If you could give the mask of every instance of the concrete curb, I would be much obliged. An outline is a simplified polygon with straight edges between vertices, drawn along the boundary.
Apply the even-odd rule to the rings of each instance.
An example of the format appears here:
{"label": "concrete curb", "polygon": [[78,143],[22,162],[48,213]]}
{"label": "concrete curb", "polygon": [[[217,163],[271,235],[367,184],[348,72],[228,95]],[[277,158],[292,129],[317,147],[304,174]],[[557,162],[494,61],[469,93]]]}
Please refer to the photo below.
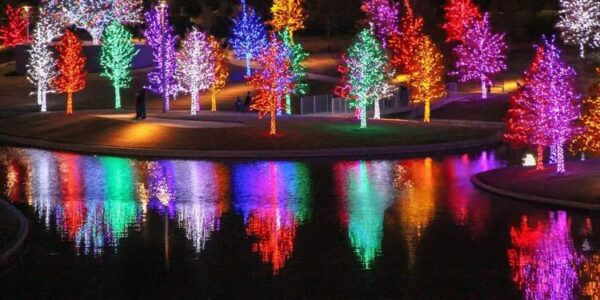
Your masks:
{"label": "concrete curb", "polygon": [[0,199],[0,206],[8,211],[12,215],[16,218],[19,225],[19,230],[16,235],[16,239],[12,245],[2,253],[0,253],[0,270],[9,262],[12,257],[20,251],[29,233],[29,225],[28,221],[25,216],[12,205],[5,201]]}
{"label": "concrete curb", "polygon": [[149,148],[126,148],[69,143],[44,140],[0,134],[0,142],[9,144],[50,150],[74,152],[79,153],[152,158],[156,157],[182,159],[299,159],[322,158],[365,158],[389,156],[399,157],[416,156],[481,149],[501,145],[500,135],[495,135],[478,140],[462,141],[450,143],[412,146],[398,146],[363,148],[318,149],[314,150],[267,150],[245,151],[203,151],[179,149]]}
{"label": "concrete curb", "polygon": [[482,173],[471,176],[471,180],[472,184],[478,188],[491,193],[510,198],[522,201],[531,202],[548,205],[559,206],[571,208],[589,210],[600,211],[600,204],[591,204],[558,199],[550,198],[539,196],[532,195],[516,192],[501,188],[499,188],[485,182],[478,177]]}

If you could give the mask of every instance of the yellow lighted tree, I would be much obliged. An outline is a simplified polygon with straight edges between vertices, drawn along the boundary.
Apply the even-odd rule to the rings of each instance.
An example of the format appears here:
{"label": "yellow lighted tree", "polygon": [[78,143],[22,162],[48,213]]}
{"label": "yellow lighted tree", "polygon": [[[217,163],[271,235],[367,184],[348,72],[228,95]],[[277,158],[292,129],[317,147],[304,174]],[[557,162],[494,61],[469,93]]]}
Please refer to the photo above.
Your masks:
{"label": "yellow lighted tree", "polygon": [[584,129],[572,142],[570,149],[573,153],[584,153],[589,152],[596,153],[600,152],[600,93],[596,93],[596,95],[586,98],[583,103],[583,113],[581,119]]}
{"label": "yellow lighted tree", "polygon": [[302,0],[274,0],[271,8],[271,12],[273,17],[272,21],[270,23],[276,31],[280,31],[287,30],[292,38],[294,33],[294,32],[304,28],[304,21],[306,16],[304,14],[304,10],[302,6]]}
{"label": "yellow lighted tree", "polygon": [[444,82],[444,77],[445,69],[443,60],[443,56],[438,48],[432,41],[430,37],[425,36],[418,45],[412,64],[412,73],[410,74],[409,85],[412,91],[412,99],[413,103],[424,103],[424,122],[429,124],[430,120],[431,103],[432,103],[446,96],[447,94]]}
{"label": "yellow lighted tree", "polygon": [[229,71],[226,60],[225,53],[222,48],[220,42],[213,36],[209,36],[209,41],[212,54],[212,58],[214,61],[214,80],[212,84],[209,89],[211,93],[211,111],[217,111],[217,93],[226,87],[227,82],[229,78]]}

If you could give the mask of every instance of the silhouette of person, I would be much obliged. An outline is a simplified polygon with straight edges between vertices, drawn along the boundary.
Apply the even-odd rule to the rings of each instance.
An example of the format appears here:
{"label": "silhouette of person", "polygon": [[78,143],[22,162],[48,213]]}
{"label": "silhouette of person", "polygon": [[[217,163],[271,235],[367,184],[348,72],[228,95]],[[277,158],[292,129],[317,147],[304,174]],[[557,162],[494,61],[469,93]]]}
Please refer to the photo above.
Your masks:
{"label": "silhouette of person", "polygon": [[251,92],[247,92],[246,99],[245,97],[244,105],[245,111],[250,111],[250,106],[252,103],[252,99]]}
{"label": "silhouette of person", "polygon": [[147,102],[146,95],[146,91],[143,87],[137,95],[136,100],[135,106],[136,104],[136,120],[141,120],[146,119],[146,100]]}

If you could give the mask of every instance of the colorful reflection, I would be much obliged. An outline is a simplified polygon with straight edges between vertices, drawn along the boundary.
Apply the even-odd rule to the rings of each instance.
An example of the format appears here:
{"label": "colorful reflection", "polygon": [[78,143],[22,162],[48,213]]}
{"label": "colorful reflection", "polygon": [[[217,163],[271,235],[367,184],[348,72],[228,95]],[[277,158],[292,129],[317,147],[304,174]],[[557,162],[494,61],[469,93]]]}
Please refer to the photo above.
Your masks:
{"label": "colorful reflection", "polygon": [[259,254],[264,263],[272,265],[273,274],[278,274],[292,255],[296,233],[298,226],[310,218],[310,176],[307,168],[303,163],[281,162],[261,162],[262,163],[235,164],[232,169],[233,195],[235,208],[244,215],[246,226],[246,233],[252,240],[252,251]]}
{"label": "colorful reflection", "polygon": [[337,191],[341,201],[340,215],[343,223],[348,229],[348,235],[353,248],[364,268],[370,269],[375,258],[380,254],[383,236],[384,214],[386,209],[391,205],[393,197],[391,190],[394,182],[391,175],[392,163],[385,161],[379,162],[347,162],[339,163],[334,166],[335,179]]}

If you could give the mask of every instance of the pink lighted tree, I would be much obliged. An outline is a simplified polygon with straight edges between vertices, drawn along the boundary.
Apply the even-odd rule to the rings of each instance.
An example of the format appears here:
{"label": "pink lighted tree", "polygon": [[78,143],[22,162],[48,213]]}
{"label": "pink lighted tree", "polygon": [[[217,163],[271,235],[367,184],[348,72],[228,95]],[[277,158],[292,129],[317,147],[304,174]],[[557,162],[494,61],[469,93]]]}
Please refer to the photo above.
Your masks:
{"label": "pink lighted tree", "polygon": [[487,94],[488,86],[491,85],[493,76],[498,73],[507,69],[507,63],[506,65],[508,47],[505,41],[505,34],[496,34],[491,31],[488,14],[485,14],[482,20],[472,22],[467,28],[463,43],[455,47],[454,52],[457,58],[455,75],[458,75],[461,82],[466,82],[478,79],[481,83],[482,99],[487,99]]}
{"label": "pink lighted tree", "polygon": [[390,37],[397,30],[399,19],[399,11],[398,4],[392,0],[364,0],[361,9],[367,17],[367,21],[372,28],[376,35],[380,40],[385,48]]}

